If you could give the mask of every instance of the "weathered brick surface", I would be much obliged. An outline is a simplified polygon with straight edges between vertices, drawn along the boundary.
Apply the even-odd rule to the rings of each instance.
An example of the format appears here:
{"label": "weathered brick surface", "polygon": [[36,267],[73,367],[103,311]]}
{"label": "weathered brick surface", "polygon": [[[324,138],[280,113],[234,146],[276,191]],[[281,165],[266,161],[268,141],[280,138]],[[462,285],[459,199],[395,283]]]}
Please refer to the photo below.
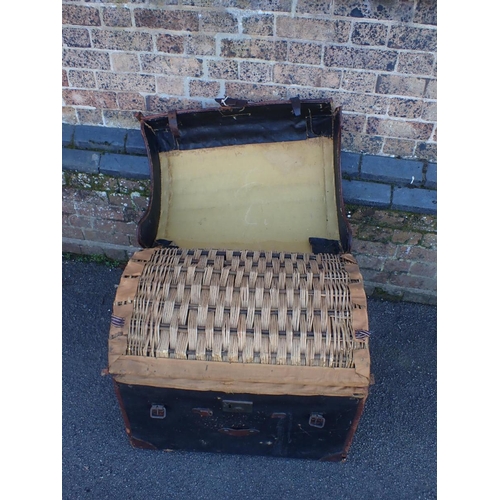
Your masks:
{"label": "weathered brick surface", "polygon": [[381,71],[393,71],[395,67],[397,59],[397,52],[390,50],[382,51],[370,48],[364,48],[335,46],[330,45],[325,48],[324,61],[325,65],[343,68],[350,68],[365,69]]}
{"label": "weathered brick surface", "polygon": [[285,61],[287,56],[287,43],[283,41],[273,41],[262,39],[223,39],[221,42],[221,56],[229,58],[254,59],[261,59],[271,61]]}
{"label": "weathered brick surface", "polygon": [[105,72],[97,72],[96,77],[98,88],[105,90],[121,91],[126,90],[131,90],[141,92],[154,92],[156,88],[155,79],[153,75],[137,74],[132,75],[128,74],[116,74]]}
{"label": "weathered brick surface", "polygon": [[242,25],[243,33],[245,34],[261,36],[272,36],[274,31],[274,16],[267,14],[265,15],[257,15],[247,16],[242,19]]}
{"label": "weathered brick surface", "polygon": [[220,83],[215,81],[191,80],[189,83],[189,92],[191,96],[196,97],[214,97],[219,96],[220,92]]}
{"label": "weathered brick surface", "polygon": [[181,76],[187,76],[198,77],[202,76],[202,62],[200,59],[191,57],[187,58],[149,54],[145,54],[140,57],[142,70],[148,73],[163,74]]}
{"label": "weathered brick surface", "polygon": [[98,26],[101,24],[100,20],[99,11],[96,7],[79,6],[68,4],[62,4],[62,24],[88,26]]}
{"label": "weathered brick surface", "polygon": [[134,15],[135,25],[139,27],[172,30],[183,31],[199,31],[199,24],[198,13],[191,11],[177,10],[149,9],[134,9]]}
{"label": "weathered brick surface", "polygon": [[74,88],[96,89],[96,82],[94,72],[89,71],[70,70],[68,73],[68,77],[69,85]]}
{"label": "weathered brick surface", "polygon": [[86,48],[91,47],[90,35],[88,29],[78,28],[64,28],[62,32],[63,40],[63,44],[68,47],[79,47]]}
{"label": "weathered brick surface", "polygon": [[278,16],[276,20],[276,34],[281,37],[306,40],[312,40],[327,41],[331,43],[344,43],[348,42],[351,24],[350,22],[343,20],[336,20],[314,19],[299,17],[293,17]]}
{"label": "weathered brick surface", "polygon": [[351,41],[356,45],[381,46],[385,45],[387,37],[388,31],[387,25],[375,23],[359,22],[355,22],[353,26],[351,37]]}
{"label": "weathered brick surface", "polygon": [[66,105],[87,106],[91,106],[101,108],[117,108],[116,92],[83,90],[73,90],[65,89],[63,92],[63,99]]}
{"label": "weathered brick surface", "polygon": [[399,22],[409,22],[412,20],[413,0],[391,1],[381,1],[377,2],[358,0],[335,0],[333,14],[343,16],[350,16],[354,18],[360,18],[384,20],[393,20]]}
{"label": "weathered brick surface", "polygon": [[92,30],[92,35],[93,47],[99,49],[134,51],[151,51],[153,48],[152,34],[147,33],[119,30]]}
{"label": "weathered brick surface", "polygon": [[87,50],[67,49],[63,51],[63,58],[62,62],[63,66],[70,68],[98,69],[105,70],[110,70],[110,57],[108,53],[92,50]]}
{"label": "weathered brick surface", "polygon": [[102,12],[103,24],[107,26],[114,27],[128,27],[132,26],[131,13],[130,9],[127,5],[123,7],[103,7]]}
{"label": "weathered brick surface", "polygon": [[[63,122],[129,127],[134,126],[133,111],[164,111],[171,107],[216,106],[214,98],[221,94],[259,101],[282,99],[298,95],[302,98],[331,98],[348,113],[343,141],[344,148],[354,152],[436,161],[437,151],[437,60],[437,4],[435,0],[410,0],[377,2],[361,0],[338,0],[327,2],[316,0],[216,0],[139,0],[128,3],[116,0],[88,1],[62,0],[62,88],[70,92],[63,95]],[[96,95],[96,89],[112,93]],[[199,84],[195,80],[218,83]]]}

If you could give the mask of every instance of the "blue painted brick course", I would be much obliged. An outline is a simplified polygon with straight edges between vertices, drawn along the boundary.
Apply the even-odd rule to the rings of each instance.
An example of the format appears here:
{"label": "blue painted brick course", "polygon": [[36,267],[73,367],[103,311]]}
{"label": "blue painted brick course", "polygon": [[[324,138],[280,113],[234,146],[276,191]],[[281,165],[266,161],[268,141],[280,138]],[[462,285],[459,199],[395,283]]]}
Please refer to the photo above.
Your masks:
{"label": "blue painted brick course", "polygon": [[391,199],[391,186],[389,185],[369,182],[342,180],[342,186],[343,196],[345,203],[359,204],[377,207],[389,207]]}
{"label": "blue painted brick course", "polygon": [[435,214],[437,211],[437,192],[438,191],[418,188],[395,187],[393,195],[393,208],[397,210],[401,210],[419,213],[424,213]]}
{"label": "blue painted brick course", "polygon": [[359,154],[348,152],[341,152],[341,167],[342,175],[345,175],[349,177],[357,177],[359,174],[359,166],[361,155]]}
{"label": "blue painted brick course", "polygon": [[80,125],[80,126],[75,127],[74,142],[74,147],[81,149],[95,149],[100,151],[104,151],[122,153],[125,151],[125,140],[126,130],[124,129]]}
{"label": "blue painted brick course", "polygon": [[63,170],[69,170],[90,173],[99,173],[99,168],[100,154],[92,151],[88,151],[62,148],[62,164]]}
{"label": "blue painted brick course", "polygon": [[361,168],[361,172],[360,179],[373,180],[390,183],[405,184],[421,185],[423,178],[423,162],[378,156],[368,155],[362,157]]}
{"label": "blue painted brick course", "polygon": [[75,132],[75,127],[74,125],[66,124],[62,124],[62,146],[65,147],[72,145],[74,130]]}
{"label": "blue painted brick course", "polygon": [[132,129],[126,130],[125,152],[128,154],[143,155],[147,155],[145,144],[140,130]]}
{"label": "blue painted brick course", "polygon": [[429,163],[427,168],[425,186],[426,187],[434,189],[437,189],[437,164],[435,163]]}
{"label": "blue painted brick course", "polygon": [[113,176],[135,179],[150,179],[149,164],[147,157],[141,156],[124,155],[116,154],[103,154],[101,158],[100,167],[100,173]]}

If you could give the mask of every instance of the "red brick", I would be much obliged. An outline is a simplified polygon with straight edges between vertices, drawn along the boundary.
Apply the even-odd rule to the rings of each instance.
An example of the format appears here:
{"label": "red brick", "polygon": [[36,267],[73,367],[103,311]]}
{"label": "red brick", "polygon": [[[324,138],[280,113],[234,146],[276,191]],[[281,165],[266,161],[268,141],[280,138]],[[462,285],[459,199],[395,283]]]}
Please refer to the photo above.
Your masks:
{"label": "red brick", "polygon": [[369,269],[374,270],[381,271],[384,266],[385,259],[383,258],[363,255],[359,254],[361,255],[357,255],[357,259],[358,264],[361,269]]}
{"label": "red brick", "polygon": [[67,253],[77,254],[81,254],[82,252],[82,248],[80,244],[73,242],[64,241],[64,239],[63,238],[62,247],[62,252]]}
{"label": "red brick", "polygon": [[435,263],[431,264],[422,262],[414,262],[410,269],[409,274],[419,276],[431,278],[435,278],[436,276],[437,267]]}
{"label": "red brick", "polygon": [[85,217],[74,214],[72,214],[67,217],[67,225],[77,228],[86,228],[90,229],[94,227],[94,220],[96,220],[92,217]]}
{"label": "red brick", "polygon": [[117,220],[124,221],[125,217],[123,209],[116,207],[116,208],[97,206],[90,203],[75,203],[75,209],[77,214],[82,216],[100,218]]}
{"label": "red brick", "polygon": [[391,275],[388,279],[388,283],[405,288],[421,289],[428,290],[436,290],[436,284],[435,280],[429,278],[419,277],[403,274],[399,275]]}
{"label": "red brick", "polygon": [[391,274],[386,271],[379,271],[375,270],[365,269],[362,274],[363,278],[365,282],[383,283],[383,284],[387,283],[390,276],[390,275]]}
{"label": "red brick", "polygon": [[126,222],[113,220],[103,219],[96,219],[94,223],[94,229],[102,233],[119,233],[129,235],[135,234],[137,227],[134,222]]}
{"label": "red brick", "polygon": [[410,260],[414,261],[429,262],[436,262],[436,251],[418,246],[410,246],[402,245],[397,248],[397,258],[401,257]]}
{"label": "red brick", "polygon": [[373,256],[385,257],[386,258],[395,257],[396,255],[397,246],[391,243],[382,243],[378,242],[366,241],[355,239],[353,241],[353,253],[358,254],[363,254]]}
{"label": "red brick", "polygon": [[411,245],[417,245],[422,238],[422,234],[414,232],[398,230],[396,229],[393,234],[392,241],[396,243]]}
{"label": "red brick", "polygon": [[423,247],[433,249],[435,250],[437,247],[437,235],[435,234],[429,233],[424,235],[423,240],[421,244]]}
{"label": "red brick", "polygon": [[385,261],[383,269],[386,271],[393,273],[407,273],[409,270],[412,263],[413,262],[405,260],[397,259],[389,259]]}
{"label": "red brick", "polygon": [[117,245],[130,245],[130,240],[128,234],[116,233],[112,233],[104,231],[103,232],[88,229],[90,230],[84,230],[84,235],[86,240],[90,240],[94,242],[102,242],[109,243]]}
{"label": "red brick", "polygon": [[62,237],[74,239],[83,239],[83,234],[82,229],[69,226],[63,226],[62,229]]}

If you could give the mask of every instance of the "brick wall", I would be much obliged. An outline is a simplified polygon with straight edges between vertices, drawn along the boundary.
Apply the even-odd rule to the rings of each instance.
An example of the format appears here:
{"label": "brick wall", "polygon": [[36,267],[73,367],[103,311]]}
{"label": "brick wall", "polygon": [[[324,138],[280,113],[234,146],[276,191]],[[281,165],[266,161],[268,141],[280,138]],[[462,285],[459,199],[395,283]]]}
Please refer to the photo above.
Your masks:
{"label": "brick wall", "polygon": [[339,0],[329,1],[307,0],[198,0],[74,1],[62,1],[63,40],[62,58],[63,123],[128,128],[138,128],[133,115],[137,110],[146,113],[162,112],[172,108],[215,106],[214,98],[226,95],[257,101],[298,96],[302,98],[331,97],[344,110],[343,149],[352,152],[424,160],[435,163],[437,142],[436,109],[437,64],[436,59],[436,0]]}

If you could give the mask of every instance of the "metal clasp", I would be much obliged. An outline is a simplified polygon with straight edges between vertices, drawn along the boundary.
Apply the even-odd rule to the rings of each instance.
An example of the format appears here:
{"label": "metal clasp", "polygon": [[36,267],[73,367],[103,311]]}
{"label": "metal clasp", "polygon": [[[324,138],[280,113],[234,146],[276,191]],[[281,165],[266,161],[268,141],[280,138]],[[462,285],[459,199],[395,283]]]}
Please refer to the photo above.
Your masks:
{"label": "metal clasp", "polygon": [[316,413],[311,413],[309,420],[309,424],[311,427],[320,428],[320,429],[324,427],[326,421],[322,414]]}
{"label": "metal clasp", "polygon": [[166,416],[166,410],[165,406],[161,405],[153,404],[150,409],[150,417],[154,419],[164,419]]}

